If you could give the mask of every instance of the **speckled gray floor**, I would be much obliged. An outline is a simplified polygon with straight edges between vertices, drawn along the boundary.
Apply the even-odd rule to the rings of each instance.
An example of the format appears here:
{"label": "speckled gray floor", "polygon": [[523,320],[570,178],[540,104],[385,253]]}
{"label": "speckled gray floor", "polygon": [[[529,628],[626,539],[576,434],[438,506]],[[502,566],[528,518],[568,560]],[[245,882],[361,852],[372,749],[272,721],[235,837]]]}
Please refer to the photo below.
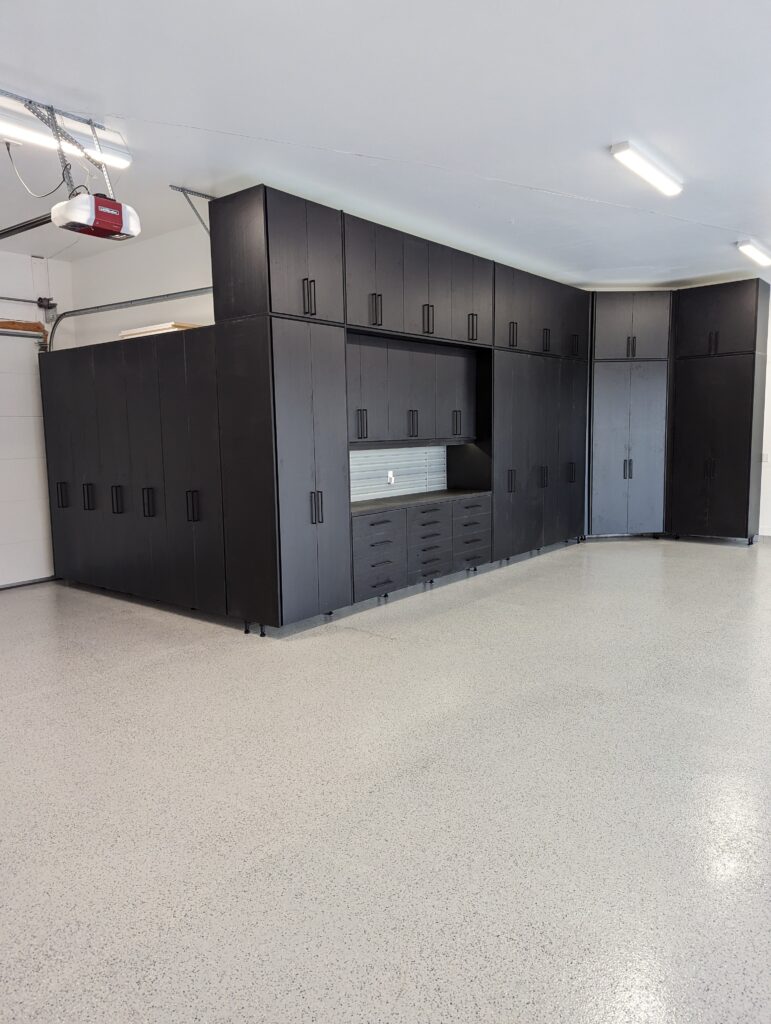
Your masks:
{"label": "speckled gray floor", "polygon": [[573,547],[278,638],[245,637],[233,628],[53,583],[0,593],[0,1020],[43,1024],[237,1022],[348,1024],[766,1024],[771,1018],[771,548],[630,540]]}

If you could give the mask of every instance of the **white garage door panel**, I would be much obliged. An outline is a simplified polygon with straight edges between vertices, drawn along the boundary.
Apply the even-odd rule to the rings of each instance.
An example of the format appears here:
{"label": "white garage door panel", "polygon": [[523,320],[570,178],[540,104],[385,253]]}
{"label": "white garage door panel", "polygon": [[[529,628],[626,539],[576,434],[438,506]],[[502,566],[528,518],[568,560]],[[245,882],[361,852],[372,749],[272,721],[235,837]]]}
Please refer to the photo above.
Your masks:
{"label": "white garage door panel", "polygon": [[0,372],[0,415],[4,417],[23,417],[34,416],[38,418],[42,416],[42,412],[39,377],[28,373]]}
{"label": "white garage door panel", "polygon": [[38,349],[35,339],[0,334],[0,587],[47,577],[53,573],[51,549],[44,439],[38,370]]}

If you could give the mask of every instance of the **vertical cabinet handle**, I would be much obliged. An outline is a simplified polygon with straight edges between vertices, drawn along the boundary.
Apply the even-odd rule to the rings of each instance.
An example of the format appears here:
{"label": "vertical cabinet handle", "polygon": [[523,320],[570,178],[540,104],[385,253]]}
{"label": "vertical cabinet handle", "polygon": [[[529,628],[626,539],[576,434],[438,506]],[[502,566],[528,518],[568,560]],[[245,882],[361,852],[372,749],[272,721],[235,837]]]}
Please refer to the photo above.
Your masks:
{"label": "vertical cabinet handle", "polygon": [[550,352],[550,328],[544,328],[542,337],[543,339],[543,352]]}
{"label": "vertical cabinet handle", "polygon": [[571,347],[573,356],[579,356],[579,335],[574,333],[571,337]]}
{"label": "vertical cabinet handle", "polygon": [[719,331],[716,330],[714,333],[714,341],[713,354],[716,355],[718,354],[719,342]]}
{"label": "vertical cabinet handle", "polygon": [[312,525],[316,525],[317,521],[317,508],[316,504],[317,498],[317,491],[310,491],[310,520]]}
{"label": "vertical cabinet handle", "polygon": [[473,314],[469,313],[467,316],[467,340],[473,340]]}
{"label": "vertical cabinet handle", "polygon": [[435,332],[435,308],[434,304],[430,304],[429,310],[430,316],[430,329],[429,333],[433,335]]}
{"label": "vertical cabinet handle", "polygon": [[357,440],[362,439],[362,411],[359,407],[356,410],[356,436]]}
{"label": "vertical cabinet handle", "polygon": [[371,325],[376,326],[378,322],[377,317],[378,306],[377,299],[377,293],[369,293],[369,317]]}
{"label": "vertical cabinet handle", "polygon": [[83,509],[87,511],[95,510],[94,491],[94,487],[92,483],[84,483],[82,487],[83,505]]}
{"label": "vertical cabinet handle", "polygon": [[309,278],[302,278],[303,313],[308,316],[310,312],[310,295]]}
{"label": "vertical cabinet handle", "polygon": [[632,358],[636,358],[636,336],[632,336]]}
{"label": "vertical cabinet handle", "polygon": [[458,428],[457,432],[458,436],[462,435],[462,410],[457,410],[458,424]]}
{"label": "vertical cabinet handle", "polygon": [[576,482],[576,463],[572,461],[568,464],[569,471],[568,482],[572,484]]}
{"label": "vertical cabinet handle", "polygon": [[626,357],[629,358],[631,357],[631,336],[627,336],[626,341]]}
{"label": "vertical cabinet handle", "polygon": [[377,296],[376,306],[377,318],[376,322],[378,326],[383,326],[383,298],[382,293],[378,293]]}
{"label": "vertical cabinet handle", "polygon": [[186,500],[187,522],[197,522],[200,520],[199,497],[199,491],[194,489],[186,491]]}
{"label": "vertical cabinet handle", "polygon": [[711,355],[713,354],[713,332],[710,331],[708,335],[708,354]]}
{"label": "vertical cabinet handle", "polygon": [[64,509],[69,507],[68,485],[66,481],[61,481],[56,483],[56,496],[57,508]]}
{"label": "vertical cabinet handle", "polygon": [[324,521],[323,514],[323,492],[319,490],[315,492],[316,494],[316,508],[317,522],[322,525]]}
{"label": "vertical cabinet handle", "polygon": [[630,480],[634,479],[633,478],[633,459],[629,457],[628,464],[628,475]]}
{"label": "vertical cabinet handle", "polygon": [[422,305],[422,330],[424,334],[430,333],[429,308],[430,308],[428,303]]}
{"label": "vertical cabinet handle", "polygon": [[509,322],[509,330],[508,341],[509,347],[518,347],[518,322],[511,321],[513,322]]}
{"label": "vertical cabinet handle", "polygon": [[628,460],[624,458],[623,465],[623,477],[625,480],[628,479]]}
{"label": "vertical cabinet handle", "polygon": [[508,493],[514,493],[514,471],[510,468],[507,472],[507,489]]}
{"label": "vertical cabinet handle", "polygon": [[419,437],[419,410],[413,410],[414,421],[414,428],[413,437]]}
{"label": "vertical cabinet handle", "polygon": [[315,316],[317,312],[316,305],[316,284],[315,279],[309,279],[309,314]]}
{"label": "vertical cabinet handle", "polygon": [[111,505],[113,514],[122,514],[124,510],[123,501],[123,490],[121,485],[111,485]]}
{"label": "vertical cabinet handle", "polygon": [[368,412],[366,408],[362,410],[363,416],[363,435],[364,439],[368,439]]}
{"label": "vertical cabinet handle", "polygon": [[154,487],[144,487],[142,490],[142,502],[143,516],[146,518],[150,518],[155,517]]}

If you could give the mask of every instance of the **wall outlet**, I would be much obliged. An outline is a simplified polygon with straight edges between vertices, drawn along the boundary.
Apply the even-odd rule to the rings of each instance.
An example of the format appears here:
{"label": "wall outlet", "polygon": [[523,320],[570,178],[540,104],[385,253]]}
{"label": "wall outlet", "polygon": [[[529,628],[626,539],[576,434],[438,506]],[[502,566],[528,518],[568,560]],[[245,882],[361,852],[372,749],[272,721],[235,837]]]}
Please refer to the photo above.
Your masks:
{"label": "wall outlet", "polygon": [[394,471],[388,469],[387,476],[387,485],[395,485],[395,476]]}

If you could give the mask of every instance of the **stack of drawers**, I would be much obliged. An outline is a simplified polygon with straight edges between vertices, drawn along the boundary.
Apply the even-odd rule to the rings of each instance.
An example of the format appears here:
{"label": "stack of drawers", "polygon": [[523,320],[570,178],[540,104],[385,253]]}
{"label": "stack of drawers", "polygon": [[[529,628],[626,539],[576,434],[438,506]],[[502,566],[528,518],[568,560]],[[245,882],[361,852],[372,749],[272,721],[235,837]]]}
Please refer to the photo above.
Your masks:
{"label": "stack of drawers", "polygon": [[453,571],[474,568],[491,560],[491,494],[483,494],[464,499],[456,499],[453,503]]}
{"label": "stack of drawers", "polygon": [[443,498],[435,501],[377,513],[355,514],[352,521],[354,582],[354,600],[358,602],[414,584],[466,569],[472,569],[491,560],[491,496],[487,493],[459,499]]}
{"label": "stack of drawers", "polygon": [[354,584],[354,600],[357,602],[407,586],[407,545],[406,510],[402,508],[368,515],[354,516],[352,522]]}

